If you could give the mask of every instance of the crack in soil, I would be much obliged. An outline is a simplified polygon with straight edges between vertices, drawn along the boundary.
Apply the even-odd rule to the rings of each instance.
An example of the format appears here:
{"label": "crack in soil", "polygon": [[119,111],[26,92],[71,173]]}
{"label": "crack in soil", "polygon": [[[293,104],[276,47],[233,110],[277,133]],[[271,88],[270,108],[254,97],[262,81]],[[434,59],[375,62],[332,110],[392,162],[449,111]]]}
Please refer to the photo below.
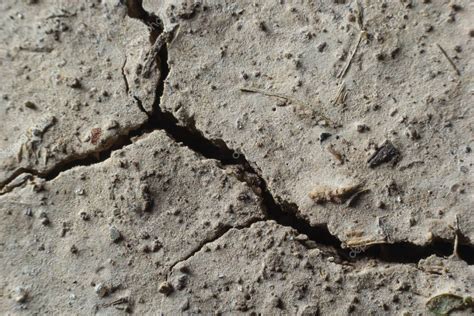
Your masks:
{"label": "crack in soil", "polygon": [[[249,185],[262,199],[262,207],[268,219],[275,220],[278,224],[292,228],[300,233],[304,234],[317,243],[333,247],[342,258],[350,259],[358,259],[366,257],[375,258],[383,261],[401,263],[416,263],[420,260],[434,254],[441,256],[448,256],[454,253],[454,241],[435,240],[431,245],[419,246],[406,242],[370,246],[363,253],[359,253],[356,258],[350,255],[352,249],[344,249],[340,240],[329,232],[327,225],[312,226],[305,220],[300,217],[296,204],[284,201],[279,198],[275,199],[263,178],[242,153],[238,153],[228,147],[223,139],[209,139],[195,126],[195,122],[187,122],[184,127],[172,113],[161,110],[161,100],[164,90],[164,85],[170,71],[168,63],[168,53],[166,43],[159,52],[160,66],[162,77],[157,88],[157,95],[150,119],[147,123],[146,130],[164,130],[173,140],[182,144],[205,158],[217,160],[224,166],[229,165],[239,166],[247,173],[256,177],[259,181],[247,181],[246,177],[238,177]],[[469,245],[460,245],[457,250],[458,256],[469,264],[474,264],[474,247]]]}
{"label": "crack in soil", "polygon": [[[113,152],[131,144],[134,137],[143,135],[148,128],[148,120],[142,124],[132,129],[123,131],[124,134],[113,137],[101,148],[89,153],[79,154],[69,157],[58,163],[50,169],[43,172],[30,168],[24,167],[18,168],[4,181],[0,183],[0,196],[12,190],[17,186],[23,184],[11,185],[17,177],[24,173],[28,173],[48,181],[52,180],[57,177],[60,173],[79,166],[89,166],[104,161],[109,158]],[[163,24],[160,18],[154,14],[150,13],[143,9],[142,4],[142,0],[125,0],[128,16],[142,21],[148,28],[150,35],[150,42],[155,50],[157,48],[153,45],[161,34],[163,34]],[[124,80],[126,93],[129,94],[130,90],[129,84],[125,72],[125,68],[127,61],[126,55],[121,70],[121,74]],[[135,96],[131,96],[141,112],[146,114],[149,120],[151,114],[146,111],[140,99]],[[157,90],[160,92],[156,94],[158,99],[161,97],[163,89],[163,83],[166,77],[162,72],[160,76],[159,84],[162,88]]]}
{"label": "crack in soil", "polygon": [[[169,33],[165,34],[162,21],[155,15],[145,11],[141,5],[142,0],[127,0],[127,5],[130,17],[139,19],[149,27],[150,39],[157,54],[161,78],[158,83],[152,113],[145,112],[149,118],[144,124],[122,136],[118,137],[108,148],[61,163],[50,171],[43,174],[31,170],[27,171],[43,178],[48,181],[53,179],[63,172],[77,166],[87,166],[101,162],[109,158],[113,152],[131,144],[133,138],[155,130],[163,130],[175,141],[182,144],[202,157],[216,160],[223,166],[235,166],[242,171],[236,176],[238,180],[246,182],[262,199],[261,205],[266,215],[266,220],[274,220],[280,225],[293,228],[299,233],[307,235],[309,239],[319,244],[328,246],[335,250],[341,258],[349,260],[356,260],[364,258],[372,258],[386,262],[403,263],[416,263],[420,260],[431,255],[446,256],[453,254],[454,241],[436,240],[427,246],[419,246],[406,242],[370,246],[364,252],[358,253],[356,257],[351,256],[351,249],[344,249],[339,239],[330,233],[326,225],[313,226],[300,216],[297,205],[273,196],[261,174],[252,165],[243,154],[230,149],[222,139],[208,139],[196,127],[194,122],[187,122],[186,126],[182,126],[178,120],[172,114],[161,109],[161,100],[164,90],[164,85],[169,72],[167,43],[173,34]],[[212,239],[206,239],[194,250],[183,259],[178,261],[172,265],[171,269],[177,264],[190,258],[207,244],[220,238],[233,227],[222,227]],[[470,265],[474,264],[474,245],[459,245],[457,251],[459,257]],[[134,96],[140,108],[141,101]]]}
{"label": "crack in soil", "polygon": [[164,27],[162,20],[156,15],[145,10],[142,4],[143,0],[121,0],[127,7],[127,13],[130,18],[136,19],[144,23],[148,27],[150,34],[150,42],[154,43],[158,36],[163,33]]}
{"label": "crack in soil", "polygon": [[125,86],[125,90],[128,95],[129,93],[129,84],[125,73],[125,69],[127,61],[127,56],[125,56],[124,61],[121,68],[121,71]]}
{"label": "crack in soil", "polygon": [[[399,263],[416,263],[420,260],[434,254],[441,256],[450,256],[453,252],[454,242],[438,240],[429,245],[419,246],[406,242],[370,246],[362,253],[358,253],[356,258],[352,258],[350,249],[342,248],[342,243],[338,238],[330,233],[326,225],[311,226],[306,220],[301,218],[296,205],[282,200],[278,197],[275,199],[261,175],[252,167],[243,154],[239,153],[237,159],[234,151],[228,148],[223,140],[211,140],[204,137],[201,132],[193,126],[185,127],[178,125],[178,120],[170,113],[161,111],[159,104],[149,122],[153,129],[164,130],[173,140],[182,144],[205,158],[217,160],[223,166],[235,165],[242,169],[242,174],[235,176],[240,180],[246,182],[262,199],[262,207],[267,218],[276,221],[279,225],[290,227],[307,236],[316,243],[332,247],[343,258],[352,260],[366,257],[379,259],[383,261]],[[458,252],[460,257],[470,264],[474,264],[473,247],[469,245],[459,245]],[[257,181],[245,176],[245,174],[253,176]]]}
{"label": "crack in soil", "polygon": [[[205,246],[218,240],[221,238],[231,230],[233,229],[240,230],[245,229],[251,227],[254,223],[266,221],[269,219],[250,219],[246,224],[242,225],[232,226],[228,225],[224,225],[218,228],[218,229],[214,236],[210,238],[206,238],[203,240],[192,250],[187,255],[170,265],[169,272],[171,273],[174,268],[179,264],[188,260],[203,249]],[[167,278],[170,276],[167,274]]]}
{"label": "crack in soil", "polygon": [[133,96],[134,100],[136,101],[137,105],[140,110],[141,111],[146,115],[147,115],[148,118],[150,118],[150,113],[147,111],[146,110],[143,106],[142,102],[137,96]]}
{"label": "crack in soil", "polygon": [[124,131],[125,134],[116,136],[108,140],[106,145],[102,149],[95,151],[69,157],[58,163],[50,169],[43,172],[30,168],[22,167],[18,168],[11,176],[2,183],[0,183],[0,196],[12,190],[17,186],[11,185],[20,174],[27,173],[33,175],[48,181],[52,180],[57,177],[60,173],[79,166],[89,166],[103,161],[107,159],[111,156],[111,153],[122,148],[127,145],[132,144],[131,138],[142,134],[140,131],[141,125],[135,129]]}

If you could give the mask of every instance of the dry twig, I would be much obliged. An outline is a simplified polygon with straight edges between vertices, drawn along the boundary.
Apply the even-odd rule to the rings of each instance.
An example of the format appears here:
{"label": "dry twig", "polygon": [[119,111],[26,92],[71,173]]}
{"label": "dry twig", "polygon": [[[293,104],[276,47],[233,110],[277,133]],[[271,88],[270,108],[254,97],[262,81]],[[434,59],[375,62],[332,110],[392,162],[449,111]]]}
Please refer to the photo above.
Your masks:
{"label": "dry twig", "polygon": [[[240,89],[242,92],[257,93],[261,94],[266,96],[279,98],[289,102],[303,106],[312,109],[311,105],[303,101],[298,100],[279,93],[275,93],[251,87],[241,87]],[[317,115],[328,122],[335,126],[335,125],[334,121],[333,121],[326,116],[318,112],[316,112]]]}
{"label": "dry twig", "polygon": [[346,90],[346,86],[344,82],[343,81],[339,88],[336,96],[332,103],[335,104],[343,104],[345,101],[347,97],[348,92]]}
{"label": "dry twig", "polygon": [[365,31],[361,31],[356,45],[345,67],[341,70],[337,76],[337,78],[343,78],[347,72],[357,51],[363,36],[367,33]]}
{"label": "dry twig", "polygon": [[442,48],[440,44],[436,43],[437,47],[439,48],[442,53],[446,58],[456,72],[458,76],[461,76],[461,74],[459,70],[456,66],[452,59],[448,56],[447,52]]}

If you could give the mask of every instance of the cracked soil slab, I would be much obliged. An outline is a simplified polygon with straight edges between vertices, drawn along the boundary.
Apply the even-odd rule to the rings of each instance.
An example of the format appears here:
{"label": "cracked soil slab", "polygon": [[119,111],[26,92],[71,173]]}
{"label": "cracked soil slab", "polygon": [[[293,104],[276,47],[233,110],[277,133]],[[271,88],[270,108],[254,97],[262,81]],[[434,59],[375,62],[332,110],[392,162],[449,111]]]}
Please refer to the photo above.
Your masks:
{"label": "cracked soil slab", "polygon": [[355,1],[97,0],[80,1],[8,0],[0,3],[0,98],[0,314],[203,315],[471,315],[473,308],[473,165],[472,63],[474,5],[468,0]]}
{"label": "cracked soil slab", "polygon": [[[1,224],[0,235],[0,260],[2,269],[0,313],[20,312],[22,307],[13,298],[17,297],[15,291],[20,286],[32,296],[28,309],[42,313],[74,313],[87,306],[85,313],[99,311],[110,299],[102,300],[100,296],[127,297],[131,300],[147,302],[136,310],[152,312],[160,298],[157,292],[158,285],[165,280],[169,269],[178,262],[190,256],[208,241],[213,241],[231,227],[244,227],[263,218],[259,197],[244,183],[231,176],[214,161],[204,159],[171,141],[163,132],[153,132],[120,151],[114,152],[111,158],[102,163],[87,167],[78,167],[65,172],[48,183],[36,178],[24,187],[0,196]],[[98,295],[94,290],[99,284],[106,288],[105,295]]]}
{"label": "cracked soil slab", "polygon": [[238,153],[242,153],[260,174],[277,200],[292,205],[294,212],[315,226],[324,225],[347,246],[367,246],[373,244],[404,242],[425,245],[439,239],[453,241],[457,231],[464,237],[462,242],[472,244],[474,238],[473,221],[473,125],[472,102],[473,51],[472,24],[474,6],[468,1],[398,1],[238,1],[206,1],[200,6],[188,1],[169,4],[166,10],[149,0],[149,10],[166,12],[165,26],[179,25],[178,32],[168,50],[170,73],[165,84],[162,107],[176,117],[182,125],[199,130],[207,139],[223,141]]}
{"label": "cracked soil slab", "polygon": [[1,34],[0,69],[3,80],[0,89],[0,109],[1,113],[0,138],[0,187],[22,172],[44,175],[59,165],[91,155],[112,145],[118,138],[141,126],[148,118],[139,107],[133,95],[141,96],[145,107],[151,109],[154,100],[156,83],[160,77],[159,72],[146,84],[142,84],[140,94],[135,92],[137,73],[129,73],[132,66],[148,48],[148,29],[138,21],[128,18],[126,8],[115,1],[77,3],[50,1],[2,1],[0,8],[2,14],[0,20]]}
{"label": "cracked soil slab", "polygon": [[452,261],[433,256],[421,261],[417,265],[385,264],[373,261],[359,262],[355,265],[344,265],[336,262],[332,255],[317,248],[311,249],[305,245],[306,237],[289,228],[283,227],[272,221],[258,222],[245,229],[233,229],[176,267],[171,273],[170,282],[179,289],[163,302],[162,309],[165,314],[174,314],[178,308],[191,314],[232,313],[245,314],[251,312],[264,315],[344,315],[352,313],[358,315],[379,315],[384,314],[403,315],[408,312],[415,314],[427,314],[426,302],[431,296],[452,291],[469,295],[474,278],[472,267],[461,261]]}

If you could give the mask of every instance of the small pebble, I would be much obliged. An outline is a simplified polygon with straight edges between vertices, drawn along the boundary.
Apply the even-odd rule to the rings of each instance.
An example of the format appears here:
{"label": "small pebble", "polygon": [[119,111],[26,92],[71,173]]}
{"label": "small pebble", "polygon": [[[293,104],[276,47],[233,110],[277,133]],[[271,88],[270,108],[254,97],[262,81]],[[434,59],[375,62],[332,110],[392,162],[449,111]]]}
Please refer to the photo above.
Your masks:
{"label": "small pebble", "polygon": [[81,83],[78,78],[76,78],[72,79],[69,83],[68,86],[72,88],[77,89],[81,88]]}
{"label": "small pebble", "polygon": [[24,106],[30,109],[34,109],[33,110],[37,109],[37,106],[35,105],[36,104],[30,101],[26,101],[24,105],[26,105]]}
{"label": "small pebble", "polygon": [[82,220],[86,221],[90,220],[90,215],[84,211],[82,211],[79,213],[79,217],[80,216]]}
{"label": "small pebble", "polygon": [[177,281],[176,288],[179,290],[181,290],[185,288],[188,276],[184,274],[179,276]]}
{"label": "small pebble", "polygon": [[375,56],[378,61],[384,61],[386,58],[386,54],[382,52],[378,52],[380,53],[376,53]]}
{"label": "small pebble", "polygon": [[451,5],[450,3],[450,7],[451,7],[453,11],[460,11],[462,10],[462,6],[461,6],[457,4],[452,3]]}
{"label": "small pebble", "polygon": [[173,292],[173,288],[171,284],[170,283],[165,281],[166,282],[162,282],[159,286],[158,291],[163,294],[167,296]]}
{"label": "small pebble", "polygon": [[189,309],[189,299],[186,298],[182,303],[180,307],[181,312],[182,311],[185,311]]}
{"label": "small pebble", "polygon": [[413,127],[408,127],[406,131],[406,135],[408,138],[412,140],[416,140],[420,138],[420,136],[417,130]]}
{"label": "small pebble", "polygon": [[271,305],[276,308],[281,309],[283,306],[283,304],[280,298],[276,297],[273,297],[271,300]]}
{"label": "small pebble", "polygon": [[112,120],[107,124],[106,129],[108,130],[115,129],[120,126],[119,125],[119,124],[116,120]]}
{"label": "small pebble", "polygon": [[50,224],[50,221],[45,212],[41,212],[39,215],[40,221],[42,225],[46,226]]}
{"label": "small pebble", "polygon": [[333,135],[330,133],[324,132],[320,134],[319,139],[321,143],[325,141],[327,139]]}
{"label": "small pebble", "polygon": [[74,245],[72,245],[70,249],[71,253],[75,254],[78,253],[78,250],[76,246]]}
{"label": "small pebble", "polygon": [[15,287],[15,293],[14,300],[19,303],[23,303],[27,301],[28,297],[28,292],[25,288],[21,287],[17,287],[16,289]]}
{"label": "small pebble", "polygon": [[317,48],[319,52],[323,52],[325,49],[327,45],[327,43],[325,42],[323,42],[319,44]]}
{"label": "small pebble", "polygon": [[368,126],[365,124],[358,124],[357,126],[357,130],[359,133],[363,133],[370,130],[369,126]]}
{"label": "small pebble", "polygon": [[308,236],[304,234],[300,234],[296,236],[295,239],[295,240],[300,241],[306,241],[308,240]]}
{"label": "small pebble", "polygon": [[258,24],[259,29],[264,32],[267,32],[268,30],[268,29],[264,21],[260,21]]}
{"label": "small pebble", "polygon": [[32,217],[31,216],[33,215],[32,210],[29,206],[25,211],[25,215],[28,216]]}
{"label": "small pebble", "polygon": [[150,245],[143,245],[142,248],[142,252],[146,253],[150,253],[151,251],[150,247],[148,246]]}
{"label": "small pebble", "polygon": [[94,289],[96,294],[100,297],[105,297],[108,293],[109,291],[108,287],[101,283],[100,283],[96,285]]}
{"label": "small pebble", "polygon": [[116,243],[122,240],[122,236],[119,230],[114,226],[110,226],[109,229],[110,235],[110,239],[111,237],[112,241]]}
{"label": "small pebble", "polygon": [[394,59],[398,56],[398,53],[399,55],[401,49],[399,48],[401,47],[396,47],[393,49],[392,50],[390,54],[393,60]]}
{"label": "small pebble", "polygon": [[162,245],[158,240],[154,240],[151,247],[151,251],[155,252],[159,251],[162,247]]}
{"label": "small pebble", "polygon": [[142,232],[140,232],[140,238],[145,240],[150,238],[150,237],[149,233],[148,233],[144,231]]}

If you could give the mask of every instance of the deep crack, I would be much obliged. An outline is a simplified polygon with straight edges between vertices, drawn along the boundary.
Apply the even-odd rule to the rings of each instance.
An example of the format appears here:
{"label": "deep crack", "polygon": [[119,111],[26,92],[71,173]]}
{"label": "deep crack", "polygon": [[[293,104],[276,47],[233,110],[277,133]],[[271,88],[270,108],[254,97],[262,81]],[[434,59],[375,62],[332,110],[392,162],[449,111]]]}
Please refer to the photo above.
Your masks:
{"label": "deep crack", "polygon": [[56,177],[63,172],[78,166],[89,166],[104,161],[109,158],[113,152],[122,148],[132,143],[131,139],[141,134],[141,125],[135,129],[129,131],[125,134],[116,136],[108,140],[106,145],[100,150],[70,157],[58,163],[52,168],[43,172],[41,172],[31,168],[26,168],[22,167],[17,169],[13,174],[0,185],[1,192],[0,195],[10,191],[15,187],[11,185],[17,177],[24,173],[28,173],[41,178],[47,181],[53,180]]}
{"label": "deep crack", "polygon": [[[306,220],[301,218],[296,205],[280,199],[273,196],[263,178],[242,153],[237,153],[229,148],[223,140],[219,139],[212,140],[205,137],[202,132],[198,130],[192,122],[182,127],[172,113],[161,110],[161,100],[164,90],[164,85],[169,72],[167,43],[173,35],[172,33],[165,34],[162,21],[155,15],[143,9],[141,0],[127,0],[129,17],[139,19],[148,26],[150,33],[150,40],[157,54],[160,72],[160,78],[157,88],[152,113],[145,111],[138,98],[134,97],[140,109],[148,115],[148,120],[142,125],[131,131],[126,135],[120,136],[109,146],[103,150],[78,157],[60,164],[48,172],[42,173],[27,169],[23,170],[42,177],[47,180],[52,180],[62,172],[77,166],[86,166],[101,162],[109,158],[114,151],[132,143],[131,138],[156,130],[163,130],[175,141],[181,143],[201,156],[219,161],[223,166],[230,165],[239,166],[242,172],[238,178],[248,183],[262,198],[262,207],[266,214],[266,219],[271,219],[284,226],[290,227],[303,234],[316,243],[329,246],[337,252],[342,258],[350,259],[350,249],[343,249],[340,240],[329,232],[327,225],[311,226]],[[437,240],[426,246],[419,246],[404,242],[370,246],[364,253],[359,253],[355,259],[371,257],[387,262],[406,263],[416,263],[420,260],[431,255],[448,256],[452,254],[454,245],[452,241]],[[233,227],[225,226],[210,240],[205,240],[195,249],[183,259],[174,263],[172,267],[192,256],[208,243],[218,239]],[[468,245],[459,245],[458,252],[459,256],[469,264],[474,264],[474,246]],[[162,42],[156,43],[161,35],[166,35],[161,38]],[[248,180],[251,178],[258,180]]]}
{"label": "deep crack", "polygon": [[[279,199],[275,199],[263,178],[242,153],[238,153],[227,146],[223,139],[209,139],[195,126],[194,122],[187,122],[187,126],[182,126],[174,115],[161,109],[161,100],[164,90],[164,85],[169,74],[168,55],[167,45],[159,52],[160,66],[162,78],[159,83],[157,90],[157,95],[153,108],[153,112],[147,125],[147,130],[163,130],[175,141],[181,143],[201,156],[219,161],[223,165],[236,165],[241,167],[244,172],[254,176],[258,179],[257,183],[246,181],[262,198],[262,205],[268,219],[272,219],[281,225],[293,228],[300,233],[304,234],[317,243],[329,246],[336,250],[341,257],[348,259],[358,259],[368,257],[377,258],[388,262],[415,263],[422,259],[434,254],[441,256],[450,256],[453,252],[453,242],[438,240],[427,246],[419,246],[408,243],[398,243],[369,246],[365,252],[358,254],[356,258],[351,258],[351,249],[344,249],[340,240],[329,232],[327,225],[312,226],[305,220],[299,217],[299,213],[296,205]],[[461,258],[470,264],[474,264],[474,247],[467,245],[458,247],[458,253]],[[245,176],[240,180],[247,180]]]}
{"label": "deep crack", "polygon": [[[299,217],[296,205],[285,201],[280,201],[274,198],[262,176],[253,168],[241,152],[238,156],[221,140],[210,140],[204,137],[202,133],[193,126],[185,127],[178,125],[178,121],[171,113],[162,111],[157,104],[150,121],[151,129],[158,129],[163,130],[174,140],[182,144],[205,158],[218,160],[223,166],[230,165],[240,166],[243,172],[257,177],[258,181],[253,181],[243,175],[238,178],[248,183],[262,198],[262,205],[268,219],[275,220],[278,224],[292,228],[300,233],[304,234],[317,243],[329,246],[336,250],[341,257],[350,260],[355,260],[368,257],[375,258],[388,262],[403,263],[416,263],[420,260],[434,254],[441,256],[450,256],[453,252],[453,242],[438,240],[427,246],[418,246],[410,243],[402,242],[391,244],[374,245],[367,248],[366,252],[358,253],[355,258],[351,258],[351,249],[342,248],[342,243],[338,238],[330,233],[326,225],[311,226],[307,221]],[[459,256],[470,264],[474,264],[474,247],[467,245],[460,245],[458,249]]]}
{"label": "deep crack", "polygon": [[[31,168],[20,167],[13,174],[4,181],[0,183],[0,195],[4,194],[10,191],[14,188],[9,186],[19,176],[24,173],[29,173],[48,181],[52,180],[63,172],[78,166],[88,166],[102,162],[109,158],[114,151],[119,150],[132,143],[132,139],[145,133],[151,131],[149,121],[151,114],[146,111],[140,99],[133,95],[132,97],[138,108],[147,115],[148,119],[141,125],[128,131],[121,135],[116,136],[108,140],[102,148],[92,152],[76,155],[65,159],[57,164],[47,171],[41,172]],[[142,0],[125,0],[128,16],[142,21],[148,28],[150,35],[151,49],[156,49],[154,44],[157,39],[163,32],[163,24],[160,18],[152,13],[148,13],[142,6]],[[160,78],[157,90],[155,103],[159,103],[163,90],[163,83],[169,71],[160,72]],[[124,81],[126,94],[129,94],[130,90],[129,84],[125,72],[125,67],[128,59],[125,57],[124,62],[121,68],[121,73]],[[158,55],[161,54],[167,58],[166,45],[163,41],[164,45],[158,47],[159,49]],[[160,58],[160,65],[159,69],[167,69],[167,59]],[[164,36],[165,39],[169,36]]]}
{"label": "deep crack", "polygon": [[127,8],[127,13],[129,17],[139,20],[145,24],[149,28],[150,42],[154,43],[158,36],[163,33],[164,27],[162,20],[156,15],[145,10],[142,4],[143,0],[121,0],[122,4],[124,1]]}

